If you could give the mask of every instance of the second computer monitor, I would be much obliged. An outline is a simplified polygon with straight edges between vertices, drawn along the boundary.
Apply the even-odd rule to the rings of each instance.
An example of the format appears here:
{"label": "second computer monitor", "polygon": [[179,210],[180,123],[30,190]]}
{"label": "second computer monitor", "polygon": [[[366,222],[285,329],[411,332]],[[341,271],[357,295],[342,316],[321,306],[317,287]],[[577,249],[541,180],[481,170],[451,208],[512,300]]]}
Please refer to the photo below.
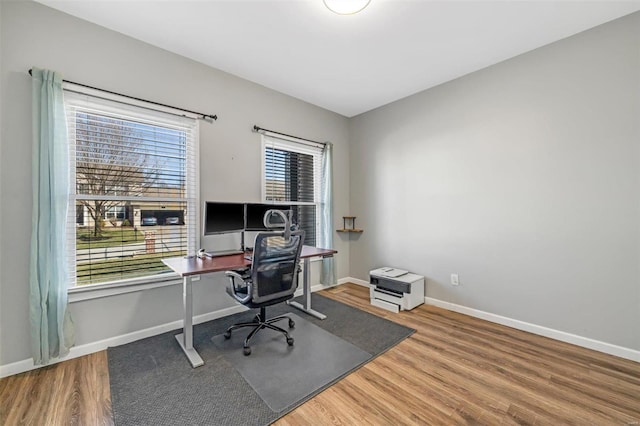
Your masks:
{"label": "second computer monitor", "polygon": [[[263,220],[265,213],[269,210],[280,210],[285,211],[285,214],[290,215],[291,205],[269,204],[262,204],[246,203],[245,230],[250,231],[257,231],[270,230],[264,224]],[[281,217],[272,214],[271,222],[277,224],[281,221]]]}

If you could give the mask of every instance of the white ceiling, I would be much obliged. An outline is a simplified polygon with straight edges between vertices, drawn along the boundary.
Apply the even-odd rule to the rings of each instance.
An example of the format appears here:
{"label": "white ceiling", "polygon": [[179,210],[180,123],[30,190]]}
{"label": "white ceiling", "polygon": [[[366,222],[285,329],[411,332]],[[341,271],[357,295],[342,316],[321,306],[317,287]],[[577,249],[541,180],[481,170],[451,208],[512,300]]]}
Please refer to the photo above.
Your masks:
{"label": "white ceiling", "polygon": [[347,16],[337,15],[324,8],[322,0],[154,0],[37,0],[46,5],[308,102],[349,117],[353,116],[633,12],[640,9],[640,1],[581,1],[575,0],[553,1],[485,1],[373,0],[362,13]]}

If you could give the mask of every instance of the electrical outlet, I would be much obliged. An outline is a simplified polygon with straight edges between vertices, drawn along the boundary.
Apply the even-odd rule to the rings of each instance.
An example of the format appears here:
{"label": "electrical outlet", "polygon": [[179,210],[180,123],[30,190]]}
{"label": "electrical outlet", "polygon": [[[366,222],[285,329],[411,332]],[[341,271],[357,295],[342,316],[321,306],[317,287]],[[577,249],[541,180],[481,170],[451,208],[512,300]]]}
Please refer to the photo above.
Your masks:
{"label": "electrical outlet", "polygon": [[459,286],[459,278],[458,274],[454,274],[456,273],[452,274],[450,279],[451,281],[451,285],[457,286],[458,284]]}

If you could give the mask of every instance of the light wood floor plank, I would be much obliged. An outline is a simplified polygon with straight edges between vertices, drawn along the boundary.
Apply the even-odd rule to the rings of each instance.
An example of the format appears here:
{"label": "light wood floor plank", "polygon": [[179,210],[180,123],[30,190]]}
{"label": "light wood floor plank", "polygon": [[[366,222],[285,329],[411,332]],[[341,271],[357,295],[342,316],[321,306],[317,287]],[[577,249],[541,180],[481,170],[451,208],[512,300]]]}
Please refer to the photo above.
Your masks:
{"label": "light wood floor plank", "polygon": [[110,393],[106,350],[64,362],[6,378],[0,380],[0,425],[113,425],[111,410]]}
{"label": "light wood floor plank", "polygon": [[[367,288],[350,283],[321,292],[326,296],[418,330],[413,335],[277,421],[277,426],[358,425],[396,425],[507,424],[554,425],[562,424],[591,425],[628,425],[640,423],[640,364],[431,306],[423,305],[409,312],[392,313],[370,305]],[[105,351],[0,380],[0,425],[112,425],[107,356]]]}

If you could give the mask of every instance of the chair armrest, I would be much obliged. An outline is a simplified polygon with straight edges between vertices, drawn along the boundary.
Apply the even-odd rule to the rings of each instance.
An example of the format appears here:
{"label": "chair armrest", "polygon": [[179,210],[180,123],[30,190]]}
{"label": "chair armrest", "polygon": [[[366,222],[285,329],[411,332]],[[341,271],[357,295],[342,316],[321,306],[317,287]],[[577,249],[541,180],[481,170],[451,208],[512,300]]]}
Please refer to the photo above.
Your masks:
{"label": "chair armrest", "polygon": [[[225,274],[230,280],[230,287],[231,294],[235,299],[244,304],[251,299],[251,281],[246,281],[242,275],[235,271],[226,271]],[[246,284],[247,292],[246,294],[239,292],[239,287],[236,286],[235,278],[240,280],[241,282]]]}
{"label": "chair armrest", "polygon": [[236,271],[225,271],[225,275],[230,278],[231,282],[234,283],[234,279],[237,278],[243,282],[245,281],[242,275],[240,274]]}

